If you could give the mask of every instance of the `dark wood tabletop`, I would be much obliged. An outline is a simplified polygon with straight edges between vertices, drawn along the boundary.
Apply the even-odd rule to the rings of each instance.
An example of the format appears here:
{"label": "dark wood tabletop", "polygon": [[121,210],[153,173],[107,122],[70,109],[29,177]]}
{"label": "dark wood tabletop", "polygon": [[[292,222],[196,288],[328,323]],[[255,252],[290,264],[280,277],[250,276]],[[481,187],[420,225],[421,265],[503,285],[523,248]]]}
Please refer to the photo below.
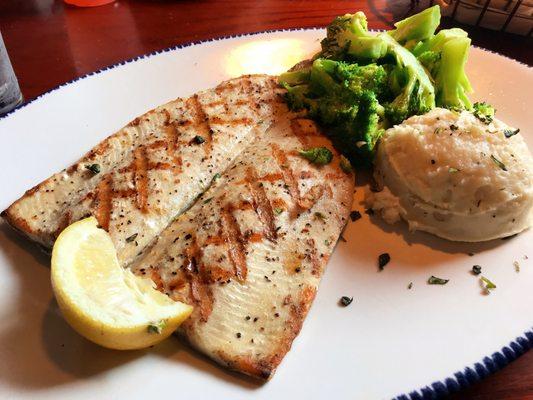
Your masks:
{"label": "dark wood tabletop", "polygon": [[[334,0],[264,0],[231,0],[219,1],[197,0],[186,1],[172,0],[119,0],[112,4],[91,8],[79,8],[65,5],[59,0],[0,0],[0,29],[25,99],[29,100],[67,81],[126,59],[182,43],[235,34],[285,28],[326,26],[335,15],[361,10],[366,13],[371,29],[389,29],[393,22],[407,16],[413,6],[418,7],[428,4],[423,1],[396,0],[358,1]],[[529,352],[502,370],[461,392],[450,395],[451,399],[516,400],[533,399],[533,352]],[[474,44],[495,51],[533,66],[533,44],[530,38],[465,26],[461,26],[469,31]],[[444,21],[443,25],[450,25],[451,21]]]}

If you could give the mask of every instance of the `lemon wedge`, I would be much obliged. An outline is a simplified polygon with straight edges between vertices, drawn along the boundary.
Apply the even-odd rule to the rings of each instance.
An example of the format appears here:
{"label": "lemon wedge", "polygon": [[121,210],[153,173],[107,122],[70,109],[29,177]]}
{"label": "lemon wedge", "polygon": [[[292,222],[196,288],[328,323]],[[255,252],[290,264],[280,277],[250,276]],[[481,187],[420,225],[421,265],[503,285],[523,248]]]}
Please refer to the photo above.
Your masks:
{"label": "lemon wedge", "polygon": [[192,312],[192,307],[173,300],[155,289],[152,281],[135,276],[132,272],[120,266],[112,240],[105,230],[98,228],[97,220],[92,216],[68,226],[58,237],[53,248],[51,267],[52,287],[60,309],[68,323],[80,334],[93,342],[105,347],[120,350],[145,348],[163,340],[172,334],[175,330]]}

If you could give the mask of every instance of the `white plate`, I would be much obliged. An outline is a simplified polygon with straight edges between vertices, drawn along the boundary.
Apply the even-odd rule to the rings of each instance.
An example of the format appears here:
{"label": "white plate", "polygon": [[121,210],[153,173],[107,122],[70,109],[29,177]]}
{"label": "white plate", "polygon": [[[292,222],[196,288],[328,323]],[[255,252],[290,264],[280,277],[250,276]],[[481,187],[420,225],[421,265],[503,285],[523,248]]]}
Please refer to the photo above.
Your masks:
{"label": "white plate", "polygon": [[[533,230],[509,240],[470,245],[447,242],[422,233],[409,234],[403,225],[388,227],[364,214],[362,220],[349,224],[344,236],[348,243],[340,242],[329,264],[316,299],[302,331],[272,380],[263,386],[224,371],[173,339],[148,351],[116,352],[94,346],[70,330],[58,313],[49,282],[48,258],[2,223],[0,233],[0,398],[51,399],[171,398],[198,399],[279,399],[288,398],[385,399],[412,392],[436,383],[420,393],[429,397],[466,384],[500,367],[533,344],[531,305],[533,301]],[[0,210],[21,195],[23,191],[74,161],[93,145],[141,113],[178,96],[186,96],[244,72],[279,72],[317,49],[323,30],[303,30],[265,33],[213,41],[165,51],[96,73],[60,87],[0,120]],[[504,57],[478,49],[472,49],[467,71],[477,92],[474,97],[487,100],[498,108],[498,117],[522,129],[529,145],[533,149],[532,119],[530,108],[533,69]],[[473,264],[481,264],[484,274],[499,286],[491,295],[483,295],[478,278],[469,273]],[[388,251],[393,259],[383,272],[378,272],[377,256]],[[430,286],[425,283],[430,275],[451,279],[447,286]],[[341,295],[354,296],[354,302],[345,309],[336,304]],[[358,190],[353,208],[364,211],[359,202],[363,190]],[[514,270],[514,260],[522,265],[519,274]]]}

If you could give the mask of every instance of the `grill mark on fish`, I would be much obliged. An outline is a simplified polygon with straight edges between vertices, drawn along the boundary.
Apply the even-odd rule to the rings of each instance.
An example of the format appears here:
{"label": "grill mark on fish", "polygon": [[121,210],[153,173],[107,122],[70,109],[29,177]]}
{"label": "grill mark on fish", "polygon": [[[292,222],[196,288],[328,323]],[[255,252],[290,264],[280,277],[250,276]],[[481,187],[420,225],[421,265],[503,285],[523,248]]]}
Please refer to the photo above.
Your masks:
{"label": "grill mark on fish", "polygon": [[313,207],[316,202],[324,195],[325,189],[323,184],[318,184],[311,187],[311,188],[304,196],[300,198],[299,205],[303,210],[307,210]]}
{"label": "grill mark on fish", "polygon": [[96,191],[96,200],[97,204],[96,209],[95,216],[99,224],[104,230],[109,231],[109,225],[111,216],[112,208],[113,193],[112,186],[112,174],[107,174],[98,185]]}
{"label": "grill mark on fish", "polygon": [[158,267],[152,267],[150,274],[150,277],[152,280],[156,285],[157,290],[163,291],[165,286]]}
{"label": "grill mark on fish", "polygon": [[273,143],[272,148],[274,158],[277,162],[280,169],[281,169],[284,183],[287,188],[290,195],[296,207],[296,210],[292,210],[291,214],[295,214],[300,206],[301,199],[297,181],[294,176],[292,170],[290,169],[288,160],[285,152],[281,150],[277,144]]}
{"label": "grill mark on fish", "polygon": [[[201,135],[205,141],[202,145],[205,152],[207,158],[211,153],[213,145],[213,130],[211,124],[213,123],[212,119],[217,118],[217,116],[209,118],[205,111],[205,107],[201,103],[197,95],[192,96],[193,103],[193,107],[195,111],[195,125],[198,126]],[[200,129],[201,126],[204,129]]]}
{"label": "grill mark on fish", "polygon": [[274,223],[274,213],[270,202],[267,196],[264,188],[262,184],[259,180],[256,171],[252,166],[247,169],[247,176],[248,184],[253,200],[254,209],[263,225],[263,234],[269,241],[275,242],[277,238],[276,229]]}
{"label": "grill mark on fish", "polygon": [[238,224],[233,214],[233,210],[231,206],[226,206],[221,211],[221,220],[223,235],[228,247],[228,253],[233,265],[236,277],[241,284],[245,282],[247,275],[247,270],[245,252],[242,235]]}
{"label": "grill mark on fish", "polygon": [[165,132],[168,142],[167,153],[171,158],[175,167],[174,170],[176,174],[182,172],[182,162],[181,157],[177,156],[176,153],[179,144],[178,140],[179,136],[180,136],[175,124],[171,124],[167,126]]}
{"label": "grill mark on fish", "polygon": [[282,180],[283,179],[283,175],[280,173],[269,173],[259,178],[260,181],[263,181],[274,182],[278,180]]}
{"label": "grill mark on fish", "polygon": [[148,189],[148,163],[147,159],[146,150],[142,145],[138,148],[134,150],[134,185],[137,192],[136,203],[138,208],[144,213],[148,211],[147,207]]}
{"label": "grill mark on fish", "polygon": [[190,244],[185,251],[186,260],[185,261],[185,272],[189,282],[190,294],[190,300],[197,306],[200,316],[200,322],[207,322],[213,308],[213,295],[210,287],[202,282],[200,275],[200,267],[198,264],[201,258],[201,251],[196,241],[196,237],[192,235]]}
{"label": "grill mark on fish", "polygon": [[321,264],[318,258],[316,244],[314,239],[311,238],[306,240],[306,243],[308,247],[308,251],[307,256],[308,257],[312,267],[311,273],[316,276],[321,274],[322,271]]}
{"label": "grill mark on fish", "polygon": [[243,125],[247,125],[253,123],[253,119],[245,117],[232,119],[225,119],[218,116],[215,116],[211,118],[211,123],[214,124],[230,126]]}

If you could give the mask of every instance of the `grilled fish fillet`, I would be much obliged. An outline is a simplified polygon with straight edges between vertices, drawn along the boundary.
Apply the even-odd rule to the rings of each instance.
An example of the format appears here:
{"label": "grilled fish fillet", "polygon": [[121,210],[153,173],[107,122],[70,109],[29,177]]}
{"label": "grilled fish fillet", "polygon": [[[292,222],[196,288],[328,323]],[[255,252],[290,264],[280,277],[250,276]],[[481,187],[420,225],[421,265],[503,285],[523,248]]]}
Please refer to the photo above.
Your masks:
{"label": "grilled fish fillet", "polygon": [[[354,186],[353,176],[342,171],[339,159],[328,140],[323,137],[309,120],[296,119],[287,111],[278,114],[272,127],[244,150],[232,165],[202,197],[163,232],[158,241],[132,268],[136,274],[152,278],[160,289],[173,298],[195,306],[192,316],[181,326],[179,332],[190,344],[222,365],[246,374],[265,379],[269,378],[290,348],[293,340],[299,332],[313,299],[327,261],[347,220],[352,201]],[[299,149],[319,146],[329,147],[336,155],[330,164],[318,168],[298,154]]]}
{"label": "grilled fish fillet", "polygon": [[172,101],[145,114],[99,144],[76,163],[34,187],[1,214],[14,227],[46,248],[51,248],[58,234],[71,223],[89,215],[95,215],[100,225],[109,231],[123,266],[130,264],[149,243],[178,215],[188,208],[209,186],[216,175],[223,172],[256,135],[264,132],[271,124],[275,109],[282,101],[274,78],[266,76],[244,76],[223,83],[214,89],[201,92],[189,98]]}

